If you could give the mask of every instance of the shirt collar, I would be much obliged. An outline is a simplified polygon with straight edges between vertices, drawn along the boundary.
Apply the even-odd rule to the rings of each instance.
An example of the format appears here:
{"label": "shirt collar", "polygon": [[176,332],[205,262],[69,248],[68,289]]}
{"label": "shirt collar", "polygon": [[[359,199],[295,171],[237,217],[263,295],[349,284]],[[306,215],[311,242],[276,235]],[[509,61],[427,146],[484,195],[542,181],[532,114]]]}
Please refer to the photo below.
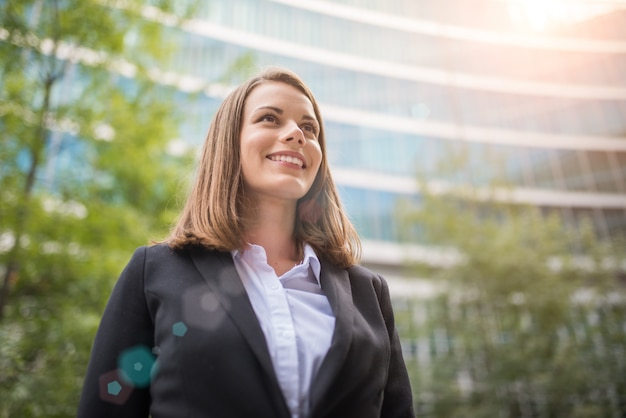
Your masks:
{"label": "shirt collar", "polygon": [[320,283],[320,277],[321,265],[319,259],[316,254],[314,250],[308,243],[304,243],[304,248],[303,265],[309,265],[313,272],[319,285]]}
{"label": "shirt collar", "polygon": [[[253,265],[261,262],[267,265],[267,258],[265,250],[263,247],[255,244],[248,244],[248,247],[243,251],[238,249],[230,251],[233,258],[238,257]],[[320,281],[321,264],[313,248],[307,243],[303,243],[303,262],[295,267],[298,268],[307,268],[310,266],[319,285]]]}

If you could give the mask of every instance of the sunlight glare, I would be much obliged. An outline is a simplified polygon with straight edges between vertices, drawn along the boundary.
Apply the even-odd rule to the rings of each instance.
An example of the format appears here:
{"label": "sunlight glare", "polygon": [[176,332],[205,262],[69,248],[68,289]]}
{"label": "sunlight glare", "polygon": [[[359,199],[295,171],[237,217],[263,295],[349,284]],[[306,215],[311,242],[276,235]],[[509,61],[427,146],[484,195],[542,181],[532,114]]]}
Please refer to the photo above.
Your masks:
{"label": "sunlight glare", "polygon": [[509,6],[509,12],[513,23],[521,28],[525,28],[537,32],[543,32],[558,28],[559,26],[571,24],[588,19],[600,14],[606,13],[621,6],[624,7],[626,3],[618,2],[602,2],[590,0],[508,0]]}

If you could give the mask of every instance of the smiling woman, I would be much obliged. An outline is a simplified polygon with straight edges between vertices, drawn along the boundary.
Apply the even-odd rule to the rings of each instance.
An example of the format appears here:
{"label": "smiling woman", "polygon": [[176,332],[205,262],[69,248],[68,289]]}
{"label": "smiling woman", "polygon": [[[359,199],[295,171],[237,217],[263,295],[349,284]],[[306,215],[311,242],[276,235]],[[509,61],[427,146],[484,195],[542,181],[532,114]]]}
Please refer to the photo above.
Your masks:
{"label": "smiling woman", "polygon": [[272,68],[235,89],[220,106],[209,129],[194,185],[181,215],[169,238],[160,244],[138,249],[119,279],[110,298],[95,341],[77,417],[245,417],[298,418],[333,417],[352,418],[414,418],[411,391],[386,283],[382,277],[358,265],[360,241],[341,204],[327,164],[323,121],[313,94],[295,73]]}
{"label": "smiling woman", "polygon": [[[325,135],[321,114],[313,94],[296,74],[275,68],[253,78],[240,86],[228,96],[218,110],[210,127],[203,149],[197,179],[181,215],[167,242],[174,248],[181,249],[189,245],[198,245],[225,251],[242,248],[252,241],[258,226],[273,224],[262,217],[268,215],[282,220],[290,228],[267,234],[275,244],[282,235],[297,254],[290,258],[301,259],[303,241],[339,266],[348,267],[359,262],[360,240],[344,212],[332,179],[326,157]],[[302,161],[302,167],[297,171],[294,164],[286,162],[288,158]],[[266,247],[271,259],[282,257]],[[258,193],[257,187],[265,187],[266,193]],[[273,196],[283,200],[269,199]]]}

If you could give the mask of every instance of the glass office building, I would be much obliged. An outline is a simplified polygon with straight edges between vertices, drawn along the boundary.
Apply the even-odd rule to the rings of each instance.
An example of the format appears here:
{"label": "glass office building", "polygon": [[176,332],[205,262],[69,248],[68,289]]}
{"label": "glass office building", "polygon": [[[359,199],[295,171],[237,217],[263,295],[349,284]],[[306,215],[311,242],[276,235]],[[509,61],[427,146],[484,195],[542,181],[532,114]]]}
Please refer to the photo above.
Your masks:
{"label": "glass office building", "polygon": [[578,4],[579,10],[569,9],[569,19],[545,28],[535,27],[549,24],[550,10],[532,2],[495,0],[438,2],[433,0],[382,1],[378,0],[240,0],[205,2],[194,18],[171,30],[180,47],[165,71],[185,76],[177,80],[182,91],[203,91],[202,99],[190,106],[182,140],[189,144],[200,145],[212,114],[227,90],[245,76],[229,73],[233,61],[246,62],[256,69],[275,64],[294,70],[311,86],[321,104],[327,130],[329,159],[346,206],[364,240],[364,263],[399,263],[399,245],[398,220],[394,217],[397,200],[419,196],[415,175],[431,173],[435,163],[451,150],[464,150],[470,163],[466,172],[452,176],[479,186],[489,181],[489,171],[483,168],[499,163],[507,180],[514,188],[512,198],[560,214],[571,226],[590,216],[598,234],[609,240],[626,236],[626,6],[618,7],[619,3]]}
{"label": "glass office building", "polygon": [[[172,142],[172,152],[187,147],[200,147],[214,111],[230,89],[256,70],[271,65],[285,66],[299,74],[311,87],[318,99],[326,124],[329,161],[345,205],[364,241],[364,263],[393,272],[410,256],[438,259],[426,246],[402,245],[396,204],[402,199],[418,199],[417,174],[435,179],[435,164],[451,152],[464,153],[469,166],[448,176],[445,181],[463,181],[479,187],[489,183],[496,167],[513,190],[509,198],[559,214],[572,227],[590,217],[598,234],[609,241],[626,235],[626,4],[615,2],[570,2],[534,2],[518,0],[391,0],[276,0],[188,1],[199,4],[195,16],[176,25],[147,1],[143,17],[163,22],[178,47],[170,62],[158,70],[161,83],[176,85],[185,115],[180,138]],[[551,23],[550,13],[567,19]],[[563,10],[551,10],[548,5],[562,5]]]}

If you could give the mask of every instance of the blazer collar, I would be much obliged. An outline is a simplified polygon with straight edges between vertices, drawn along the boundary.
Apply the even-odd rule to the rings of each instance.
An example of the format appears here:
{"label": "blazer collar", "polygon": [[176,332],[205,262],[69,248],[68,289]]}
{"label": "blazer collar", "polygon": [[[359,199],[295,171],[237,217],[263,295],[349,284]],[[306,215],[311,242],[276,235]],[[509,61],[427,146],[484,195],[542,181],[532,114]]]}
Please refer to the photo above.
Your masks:
{"label": "blazer collar", "polygon": [[227,252],[210,251],[203,249],[194,249],[190,251],[191,257],[198,271],[227,314],[235,324],[247,342],[250,348],[258,360],[265,373],[271,380],[276,390],[271,391],[274,395],[273,401],[277,408],[281,412],[280,416],[289,417],[289,412],[273,368],[272,362],[264,335],[241,280],[236,270],[231,254]]}
{"label": "blazer collar", "polygon": [[351,344],[353,333],[354,312],[352,308],[352,295],[348,272],[322,259],[320,277],[321,286],[328,299],[335,316],[335,327],[330,348],[317,374],[312,383],[310,394],[311,411],[310,416],[321,416],[322,409],[332,409],[332,399],[329,392],[332,384],[341,369]]}
{"label": "blazer collar", "polygon": [[[231,254],[227,252],[209,251],[202,249],[195,249],[190,251],[191,258],[206,283],[242,334],[265,372],[272,381],[276,389],[274,402],[282,415],[288,416],[289,412],[273,368],[264,335],[241,280],[236,270]],[[321,258],[320,283],[335,316],[335,327],[329,350],[323,361],[310,389],[311,416],[317,416],[324,409],[332,408],[332,397],[328,396],[333,382],[340,371],[350,347],[353,333],[354,312],[352,308],[352,295],[348,272]]]}

